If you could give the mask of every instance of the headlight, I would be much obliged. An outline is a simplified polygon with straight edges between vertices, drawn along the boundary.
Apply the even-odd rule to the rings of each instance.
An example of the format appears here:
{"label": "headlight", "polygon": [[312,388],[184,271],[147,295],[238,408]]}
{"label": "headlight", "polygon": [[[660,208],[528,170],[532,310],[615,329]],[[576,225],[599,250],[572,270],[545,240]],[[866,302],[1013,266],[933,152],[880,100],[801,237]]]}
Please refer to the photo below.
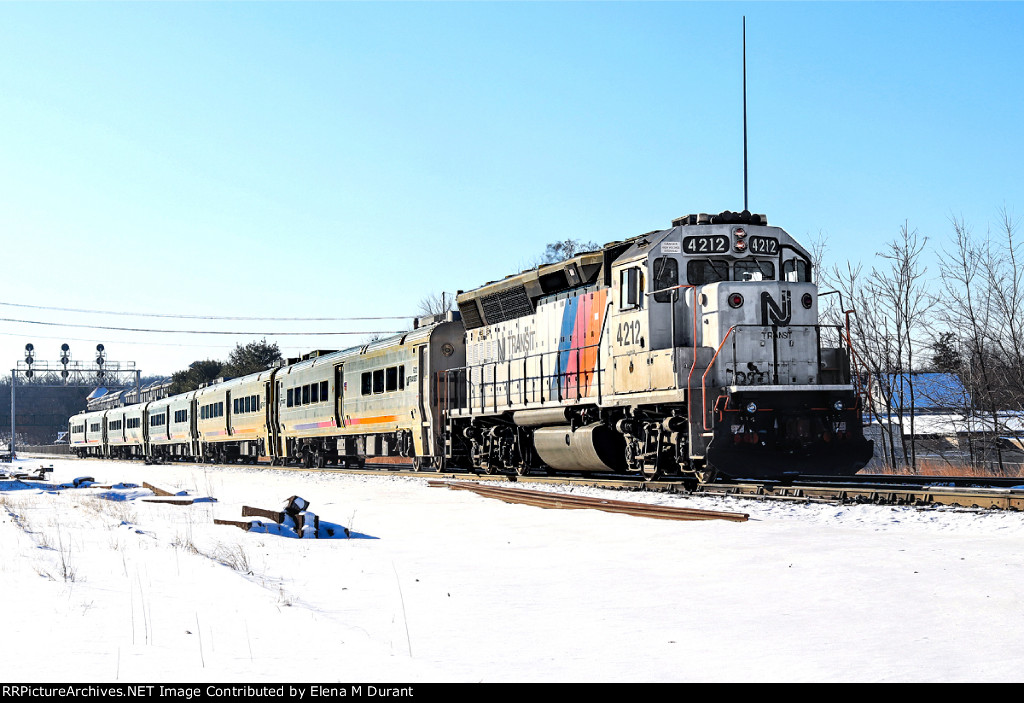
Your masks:
{"label": "headlight", "polygon": [[751,414],[755,413],[757,411],[758,407],[756,403],[752,402],[749,402],[746,407],[746,411]]}
{"label": "headlight", "polygon": [[833,406],[836,411],[840,411],[844,410],[844,405],[843,401],[839,400],[836,400]]}

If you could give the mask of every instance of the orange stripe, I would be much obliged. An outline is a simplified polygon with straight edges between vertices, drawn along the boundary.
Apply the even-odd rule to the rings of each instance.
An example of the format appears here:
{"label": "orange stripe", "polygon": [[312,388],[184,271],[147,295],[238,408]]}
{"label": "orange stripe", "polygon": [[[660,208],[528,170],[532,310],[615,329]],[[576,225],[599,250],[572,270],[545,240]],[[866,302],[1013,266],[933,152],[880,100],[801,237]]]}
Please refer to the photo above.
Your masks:
{"label": "orange stripe", "polygon": [[349,418],[347,423],[356,425],[363,424],[378,424],[398,421],[398,417],[394,415],[387,416],[383,416],[359,418]]}

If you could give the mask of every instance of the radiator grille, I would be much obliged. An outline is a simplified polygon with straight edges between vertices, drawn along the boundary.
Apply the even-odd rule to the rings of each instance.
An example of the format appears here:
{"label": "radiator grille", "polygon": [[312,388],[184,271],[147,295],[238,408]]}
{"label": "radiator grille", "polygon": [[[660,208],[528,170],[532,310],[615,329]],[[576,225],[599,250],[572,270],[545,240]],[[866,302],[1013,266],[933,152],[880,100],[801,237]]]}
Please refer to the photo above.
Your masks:
{"label": "radiator grille", "polygon": [[529,315],[534,312],[531,302],[524,286],[519,286],[486,296],[481,301],[485,320],[487,324],[493,324]]}
{"label": "radiator grille", "polygon": [[465,329],[472,329],[483,326],[483,322],[475,299],[464,302],[458,305],[461,314]]}

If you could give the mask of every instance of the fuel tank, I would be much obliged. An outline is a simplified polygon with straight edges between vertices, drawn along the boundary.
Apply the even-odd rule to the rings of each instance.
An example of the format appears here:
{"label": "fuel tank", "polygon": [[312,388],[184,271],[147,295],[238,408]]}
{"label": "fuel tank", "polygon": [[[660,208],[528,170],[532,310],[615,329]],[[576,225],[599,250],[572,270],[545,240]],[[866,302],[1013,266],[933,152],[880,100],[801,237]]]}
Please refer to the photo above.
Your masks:
{"label": "fuel tank", "polygon": [[602,423],[595,423],[574,429],[567,425],[537,428],[534,433],[534,446],[541,459],[553,469],[575,471],[620,471],[625,469],[625,442],[621,434]]}

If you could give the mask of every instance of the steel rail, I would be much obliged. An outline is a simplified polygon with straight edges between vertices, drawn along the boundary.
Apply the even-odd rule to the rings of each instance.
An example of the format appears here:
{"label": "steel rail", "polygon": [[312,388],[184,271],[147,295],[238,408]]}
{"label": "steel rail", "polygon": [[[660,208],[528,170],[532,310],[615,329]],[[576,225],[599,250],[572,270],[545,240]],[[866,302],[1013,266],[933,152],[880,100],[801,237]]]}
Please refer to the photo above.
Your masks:
{"label": "steel rail", "polygon": [[[464,472],[427,470],[411,471],[407,465],[376,465],[375,469],[366,468],[330,466],[319,469],[285,465],[272,466],[261,462],[255,466],[239,464],[207,464],[208,469],[219,466],[235,468],[264,468],[280,471],[399,476],[426,479],[433,483],[445,481],[506,482],[588,486],[600,488],[664,492],[685,495],[716,495],[750,499],[818,502],[932,506],[1024,510],[1024,477],[1016,479],[996,478],[987,480],[983,477],[892,476],[860,475],[841,477],[807,476],[785,484],[773,481],[740,481],[693,485],[693,481],[675,477],[643,483],[634,476],[617,475],[591,476],[538,474],[521,476],[502,474],[487,476]],[[92,457],[81,461],[107,460]],[[0,464],[0,473],[10,468]],[[564,494],[558,494],[567,502]],[[179,462],[168,462],[172,466]]]}

